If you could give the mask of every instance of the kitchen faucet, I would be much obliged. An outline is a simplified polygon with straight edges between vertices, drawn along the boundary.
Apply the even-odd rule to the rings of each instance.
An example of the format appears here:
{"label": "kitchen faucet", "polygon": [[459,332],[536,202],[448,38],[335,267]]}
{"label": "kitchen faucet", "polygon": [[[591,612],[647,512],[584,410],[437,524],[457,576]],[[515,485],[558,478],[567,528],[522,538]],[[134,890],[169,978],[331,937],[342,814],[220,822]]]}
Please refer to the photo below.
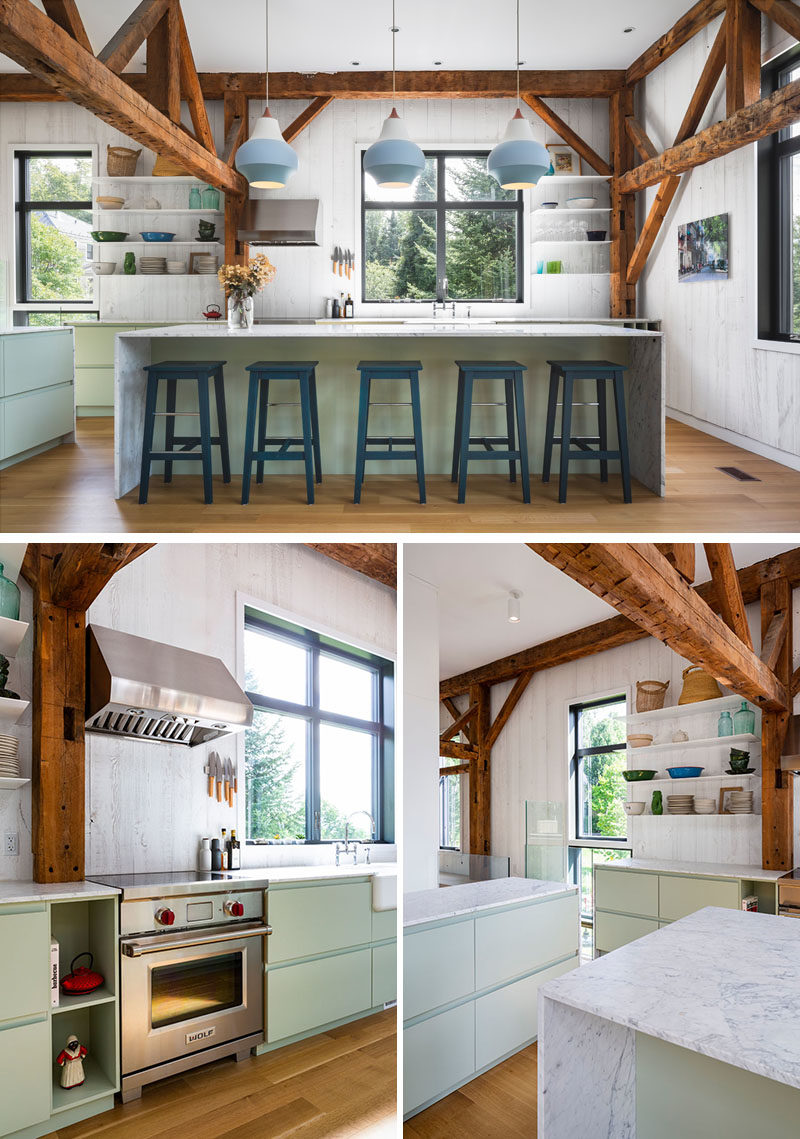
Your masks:
{"label": "kitchen faucet", "polygon": [[[363,816],[369,819],[370,825],[370,831],[373,841],[376,829],[374,817],[367,810],[356,810],[345,821],[345,841],[343,845],[338,841],[335,845],[335,865],[338,866],[341,852],[348,855],[352,852],[353,856],[353,864],[357,866],[358,848],[361,843],[357,840],[353,840],[352,851],[349,836],[349,828],[350,820],[358,816]],[[370,864],[370,852],[369,845],[365,846],[365,863]]]}
{"label": "kitchen faucet", "polygon": [[437,299],[433,301],[433,317],[436,319],[439,307],[441,305],[442,314],[446,315],[448,304],[451,310],[452,319],[455,319],[456,313],[456,305],[455,300],[448,301],[448,279],[445,275],[443,279],[443,299],[440,303]]}

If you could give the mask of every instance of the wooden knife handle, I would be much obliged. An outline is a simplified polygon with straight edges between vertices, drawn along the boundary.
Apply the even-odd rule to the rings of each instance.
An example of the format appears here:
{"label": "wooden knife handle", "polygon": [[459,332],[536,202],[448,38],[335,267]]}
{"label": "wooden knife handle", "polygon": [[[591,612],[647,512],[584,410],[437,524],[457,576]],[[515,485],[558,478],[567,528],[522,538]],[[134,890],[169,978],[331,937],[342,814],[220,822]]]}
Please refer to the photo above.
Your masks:
{"label": "wooden knife handle", "polygon": [[213,774],[208,774],[208,797],[214,798],[214,788],[215,778]]}

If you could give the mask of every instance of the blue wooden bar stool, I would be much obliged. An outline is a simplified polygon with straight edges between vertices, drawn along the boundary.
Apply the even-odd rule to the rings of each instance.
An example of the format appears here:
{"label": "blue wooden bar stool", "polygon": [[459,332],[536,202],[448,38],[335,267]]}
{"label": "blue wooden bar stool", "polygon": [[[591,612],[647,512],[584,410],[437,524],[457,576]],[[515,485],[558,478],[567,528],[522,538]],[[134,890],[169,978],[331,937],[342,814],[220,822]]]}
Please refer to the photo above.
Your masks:
{"label": "blue wooden bar stool", "polygon": [[[139,504],[147,503],[151,465],[154,460],[164,460],[164,483],[171,483],[174,460],[199,460],[202,464],[205,504],[213,503],[211,446],[219,446],[224,483],[231,481],[223,370],[225,361],[164,361],[146,366],[147,380],[139,498]],[[159,383],[166,379],[166,411],[160,414],[166,416],[165,448],[163,452],[153,451],[153,441]],[[176,411],[178,380],[191,380],[198,384],[198,411]],[[199,415],[199,436],[178,436],[175,431],[175,418],[183,415]],[[213,379],[217,414],[218,434],[212,437],[210,418],[209,379]]]}
{"label": "blue wooden bar stool", "polygon": [[[257,483],[263,483],[264,463],[271,461],[303,461],[305,468],[307,503],[314,504],[314,482],[321,483],[322,475],[315,368],[319,361],[287,362],[260,361],[247,366],[249,381],[247,416],[245,432],[243,479],[242,484],[242,505],[249,502],[253,462],[257,463]],[[269,407],[299,406],[301,410],[302,436],[268,436],[267,431]],[[269,401],[270,383],[278,379],[298,382],[300,401]]]}
{"label": "blue wooden bar stool", "polygon": [[[522,379],[526,366],[514,361],[470,361],[458,360],[458,384],[451,482],[458,482],[458,503],[465,503],[468,462],[472,460],[507,460],[509,464],[509,480],[516,483],[516,463],[519,462],[524,503],[530,503],[530,487],[523,384]],[[476,406],[505,406],[507,436],[490,436],[472,437],[470,433],[472,408]],[[504,399],[485,402],[474,402],[473,397],[474,382],[479,380],[502,380],[504,384]],[[519,446],[515,441],[515,419]],[[474,443],[480,449],[472,449]]]}
{"label": "blue wooden bar stool", "polygon": [[[625,366],[607,361],[549,361],[551,368],[542,479],[545,483],[549,481],[553,446],[560,445],[559,503],[566,503],[569,464],[570,460],[600,460],[601,482],[608,482],[608,460],[620,459],[624,502],[632,502],[624,386]],[[572,434],[572,409],[582,405],[574,402],[574,382],[593,378],[596,382],[596,405],[598,409],[598,436],[576,436]],[[618,433],[618,450],[608,451],[607,431],[606,382],[612,382]],[[559,384],[563,381],[561,434],[557,435],[555,429],[556,413],[558,404]],[[588,444],[597,444],[597,449],[592,449]],[[594,401],[583,406],[596,406]]]}
{"label": "blue wooden bar stool", "polygon": [[[366,460],[389,460],[402,459],[415,461],[420,503],[425,504],[426,498],[421,411],[419,388],[419,372],[423,369],[420,361],[362,361],[357,366],[360,373],[360,394],[354,498],[354,503],[360,503]],[[412,436],[368,436],[369,409],[373,406],[410,406],[412,413]],[[373,379],[397,379],[408,380],[410,388],[410,401],[371,401],[371,383]],[[376,445],[382,450],[368,450]]]}

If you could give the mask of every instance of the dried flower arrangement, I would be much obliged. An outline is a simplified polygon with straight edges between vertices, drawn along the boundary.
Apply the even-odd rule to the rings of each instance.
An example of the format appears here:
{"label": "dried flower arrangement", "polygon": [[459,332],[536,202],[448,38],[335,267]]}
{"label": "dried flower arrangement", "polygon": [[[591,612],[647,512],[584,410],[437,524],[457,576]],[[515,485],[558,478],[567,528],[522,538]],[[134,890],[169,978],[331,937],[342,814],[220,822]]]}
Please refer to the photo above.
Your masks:
{"label": "dried flower arrangement", "polygon": [[265,254],[258,254],[246,265],[230,264],[223,264],[218,271],[218,279],[221,286],[228,294],[232,294],[237,300],[252,296],[273,280],[277,271]]}

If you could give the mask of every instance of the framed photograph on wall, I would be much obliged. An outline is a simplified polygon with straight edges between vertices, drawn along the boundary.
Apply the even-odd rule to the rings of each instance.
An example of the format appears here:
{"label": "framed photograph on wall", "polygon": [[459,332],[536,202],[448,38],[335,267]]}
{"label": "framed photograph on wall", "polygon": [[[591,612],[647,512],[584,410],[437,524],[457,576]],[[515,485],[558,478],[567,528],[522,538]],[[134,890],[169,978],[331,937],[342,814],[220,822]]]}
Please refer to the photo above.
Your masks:
{"label": "framed photograph on wall", "polygon": [[728,214],[724,213],[683,224],[678,227],[678,265],[680,282],[708,281],[713,279],[726,280],[729,274],[728,247]]}
{"label": "framed photograph on wall", "polygon": [[554,175],[581,175],[580,156],[571,148],[563,144],[552,144],[546,144],[546,148],[550,154]]}

